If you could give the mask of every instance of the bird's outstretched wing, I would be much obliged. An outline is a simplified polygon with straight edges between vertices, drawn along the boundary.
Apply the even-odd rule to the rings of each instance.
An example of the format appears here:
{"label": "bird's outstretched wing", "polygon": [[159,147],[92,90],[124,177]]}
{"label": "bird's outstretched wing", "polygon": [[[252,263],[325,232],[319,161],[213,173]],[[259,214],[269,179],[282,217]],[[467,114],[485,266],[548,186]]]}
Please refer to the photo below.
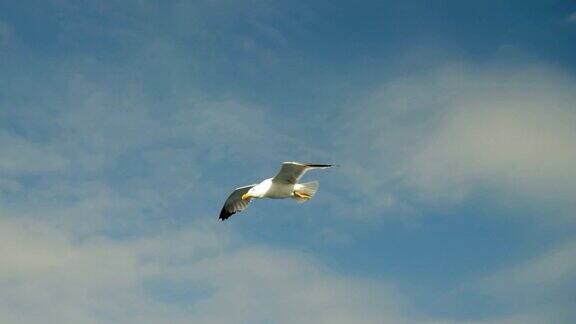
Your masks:
{"label": "bird's outstretched wing", "polygon": [[250,200],[242,200],[241,197],[251,189],[256,184],[252,184],[252,185],[236,188],[229,196],[226,200],[222,209],[219,216],[219,220],[226,220],[234,214],[243,210],[248,206]]}
{"label": "bird's outstretched wing", "polygon": [[295,162],[284,162],[279,172],[273,179],[274,182],[287,183],[295,184],[303,176],[305,172],[311,169],[322,168],[320,169],[327,168],[334,166],[330,164],[307,164]]}

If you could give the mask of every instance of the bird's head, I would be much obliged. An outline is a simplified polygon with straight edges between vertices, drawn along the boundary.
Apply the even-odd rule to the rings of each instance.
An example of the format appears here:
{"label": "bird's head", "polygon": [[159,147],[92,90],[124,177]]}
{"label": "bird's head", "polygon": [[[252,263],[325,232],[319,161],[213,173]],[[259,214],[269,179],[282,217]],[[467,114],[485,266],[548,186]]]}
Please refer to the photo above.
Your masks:
{"label": "bird's head", "polygon": [[265,192],[262,192],[261,188],[257,186],[253,186],[255,187],[250,188],[248,192],[241,196],[242,200],[249,200],[252,198],[262,198],[264,193]]}
{"label": "bird's head", "polygon": [[248,193],[243,194],[241,198],[243,200],[249,200],[254,197],[252,196],[251,196],[250,192],[246,192]]}

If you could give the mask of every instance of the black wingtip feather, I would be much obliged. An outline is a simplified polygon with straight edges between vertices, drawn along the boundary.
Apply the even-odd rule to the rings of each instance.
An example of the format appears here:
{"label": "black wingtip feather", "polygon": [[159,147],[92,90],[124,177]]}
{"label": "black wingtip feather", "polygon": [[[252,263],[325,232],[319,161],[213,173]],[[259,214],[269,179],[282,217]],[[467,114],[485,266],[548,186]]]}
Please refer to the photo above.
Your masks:
{"label": "black wingtip feather", "polygon": [[222,209],[219,216],[219,220],[224,221],[228,219],[228,218],[234,214],[234,212],[230,212],[228,211],[224,208],[222,208]]}
{"label": "black wingtip feather", "polygon": [[306,164],[306,166],[311,167],[331,167],[334,165],[330,164]]}

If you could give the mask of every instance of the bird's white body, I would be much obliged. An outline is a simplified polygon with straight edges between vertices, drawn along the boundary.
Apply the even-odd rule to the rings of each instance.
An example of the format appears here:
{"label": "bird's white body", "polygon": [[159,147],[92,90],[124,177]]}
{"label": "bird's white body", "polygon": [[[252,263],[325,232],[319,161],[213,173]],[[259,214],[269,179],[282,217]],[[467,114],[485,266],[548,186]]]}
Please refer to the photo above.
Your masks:
{"label": "bird's white body", "polygon": [[269,178],[264,180],[255,186],[251,188],[248,192],[249,195],[254,198],[264,198],[281,199],[293,197],[294,191],[299,184],[282,183],[273,181],[273,178]]}

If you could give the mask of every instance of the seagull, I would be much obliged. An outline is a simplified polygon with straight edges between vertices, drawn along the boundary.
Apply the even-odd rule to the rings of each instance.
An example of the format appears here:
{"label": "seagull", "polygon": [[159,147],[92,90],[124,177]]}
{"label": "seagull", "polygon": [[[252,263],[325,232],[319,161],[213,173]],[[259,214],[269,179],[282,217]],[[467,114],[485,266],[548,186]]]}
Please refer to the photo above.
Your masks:
{"label": "seagull", "polygon": [[279,172],[272,178],[266,179],[259,183],[237,188],[232,192],[226,200],[218,218],[223,221],[229,218],[234,214],[243,210],[247,207],[252,198],[267,198],[278,199],[291,198],[300,203],[306,202],[312,198],[316,192],[319,186],[319,182],[315,181],[304,183],[298,183],[298,180],[303,176],[306,171],[313,169],[324,169],[334,166],[330,164],[313,164],[294,162],[283,162]]}

